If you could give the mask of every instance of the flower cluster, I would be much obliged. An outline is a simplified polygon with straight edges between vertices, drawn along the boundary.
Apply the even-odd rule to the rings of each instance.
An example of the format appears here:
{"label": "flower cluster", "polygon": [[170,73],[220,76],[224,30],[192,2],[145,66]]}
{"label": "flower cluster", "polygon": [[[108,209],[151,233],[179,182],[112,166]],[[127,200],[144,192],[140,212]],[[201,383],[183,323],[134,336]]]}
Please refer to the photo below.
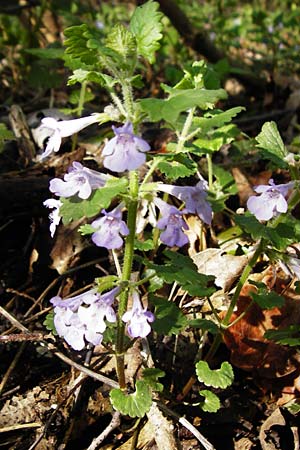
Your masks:
{"label": "flower cluster", "polygon": [[276,185],[272,179],[269,180],[269,185],[260,185],[255,187],[254,191],[261,195],[257,196],[250,196],[247,202],[247,207],[252,214],[259,220],[263,221],[267,221],[281,213],[286,213],[288,208],[287,202],[285,198],[287,195],[289,190],[294,186],[293,182],[282,184]]}
{"label": "flower cluster", "polygon": [[50,300],[54,307],[54,325],[59,336],[64,338],[69,345],[75,350],[79,351],[83,349],[86,344],[86,341],[94,345],[98,345],[101,343],[106,326],[105,318],[110,323],[116,322],[116,315],[112,305],[119,292],[119,288],[115,288],[104,294],[99,294],[95,288],[77,296],[64,300],[58,296],[54,297]]}

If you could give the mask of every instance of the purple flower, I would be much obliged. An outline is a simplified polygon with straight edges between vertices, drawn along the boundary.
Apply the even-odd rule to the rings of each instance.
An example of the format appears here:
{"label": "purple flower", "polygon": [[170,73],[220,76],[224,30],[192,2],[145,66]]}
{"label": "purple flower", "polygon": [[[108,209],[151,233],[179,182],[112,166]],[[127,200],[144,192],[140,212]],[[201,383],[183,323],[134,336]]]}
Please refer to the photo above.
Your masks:
{"label": "purple flower", "polygon": [[82,199],[87,199],[91,194],[93,189],[96,189],[104,186],[106,182],[110,177],[110,176],[103,174],[91,169],[84,167],[81,163],[74,161],[68,170],[68,173],[64,175],[64,181],[58,178],[55,178],[50,181],[50,191],[58,196],[65,197],[70,197],[78,193],[78,196]]}
{"label": "purple flower", "polygon": [[104,209],[101,211],[104,216],[93,221],[91,224],[93,228],[98,229],[92,235],[92,240],[96,245],[100,247],[104,247],[108,249],[116,249],[120,248],[123,244],[123,240],[120,235],[126,236],[130,233],[126,224],[122,219],[122,213],[121,209],[124,206],[120,205],[110,212],[106,212]]}
{"label": "purple flower", "polygon": [[174,196],[185,203],[185,209],[187,213],[191,213],[196,214],[201,218],[204,223],[210,225],[212,220],[212,209],[210,205],[206,199],[207,195],[205,183],[201,180],[193,187],[188,186],[180,187],[182,186],[164,185],[165,184],[159,185],[158,189]]}
{"label": "purple flower", "polygon": [[132,309],[128,311],[122,316],[122,320],[127,323],[128,323],[127,327],[127,331],[130,337],[134,338],[141,337],[146,337],[151,331],[151,327],[148,322],[153,322],[155,318],[153,313],[147,310],[147,308],[143,308],[137,290],[132,293],[133,302]]}
{"label": "purple flower", "polygon": [[39,128],[45,128],[52,132],[50,136],[45,150],[39,157],[40,160],[45,158],[49,156],[52,152],[56,152],[60,149],[62,138],[70,136],[80,131],[84,128],[94,123],[98,122],[98,118],[96,114],[94,114],[89,116],[77,119],[57,121],[57,120],[51,117],[46,117],[41,121],[43,125]]}
{"label": "purple flower", "polygon": [[59,224],[61,219],[61,217],[59,213],[59,209],[62,205],[62,203],[60,200],[52,199],[48,199],[43,202],[43,204],[48,208],[53,209],[53,211],[49,214],[50,224],[49,228],[51,237],[53,237],[55,233],[56,229],[56,228]]}
{"label": "purple flower", "polygon": [[133,134],[133,126],[130,122],[126,122],[122,127],[117,128],[113,126],[112,128],[115,134],[115,136],[104,146],[102,154],[104,157],[103,165],[108,169],[115,172],[122,172],[128,170],[132,170],[136,169],[146,162],[146,157],[144,153],[150,150],[149,144],[141,138]]}
{"label": "purple flower", "polygon": [[186,210],[180,211],[175,207],[170,205],[158,198],[154,199],[154,200],[155,205],[160,209],[162,216],[158,221],[156,225],[158,229],[164,230],[160,236],[160,240],[165,244],[171,247],[176,246],[180,247],[188,243],[188,239],[182,229],[189,229],[182,217]]}
{"label": "purple flower", "polygon": [[85,345],[85,340],[94,345],[98,345],[101,343],[106,326],[105,319],[110,322],[116,322],[116,315],[112,305],[116,296],[120,289],[117,287],[102,295],[95,289],[90,290],[83,294],[64,300],[57,296],[49,301],[55,306],[54,311],[54,325],[59,336],[64,338],[69,345],[75,350],[82,350]]}
{"label": "purple flower", "polygon": [[288,206],[287,202],[285,198],[287,195],[290,188],[295,184],[292,182],[284,184],[276,185],[272,179],[269,180],[269,185],[260,185],[254,188],[255,192],[256,192],[262,195],[258,196],[250,196],[247,202],[247,207],[251,213],[255,215],[258,220],[266,221],[279,214],[287,212]]}

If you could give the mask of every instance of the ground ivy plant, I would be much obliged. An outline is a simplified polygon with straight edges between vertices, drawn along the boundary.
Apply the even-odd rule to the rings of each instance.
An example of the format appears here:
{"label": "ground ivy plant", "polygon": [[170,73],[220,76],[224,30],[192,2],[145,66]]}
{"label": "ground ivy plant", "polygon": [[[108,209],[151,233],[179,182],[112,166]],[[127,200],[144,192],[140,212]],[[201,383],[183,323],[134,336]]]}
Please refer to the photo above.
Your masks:
{"label": "ground ivy plant", "polygon": [[[65,56],[73,72],[69,79],[69,85],[78,84],[85,89],[88,84],[98,84],[110,94],[111,102],[102,111],[80,118],[60,121],[47,117],[41,121],[51,137],[39,159],[43,160],[59,150],[63,139],[93,124],[113,123],[111,138],[105,141],[102,152],[103,170],[93,170],[75,161],[62,178],[52,178],[49,189],[53,196],[44,202],[50,210],[50,232],[53,237],[61,221],[65,224],[84,218],[85,222],[78,231],[96,245],[110,251],[116,267],[115,274],[97,278],[92,289],[70,298],[52,297],[55,332],[76,352],[105,342],[114,350],[119,389],[112,389],[110,396],[113,407],[126,415],[141,417],[150,410],[152,402],[152,391],[163,392],[163,385],[159,380],[164,374],[157,368],[146,368],[133,387],[128,388],[125,373],[125,353],[137,337],[145,341],[149,335],[177,335],[188,327],[198,328],[215,336],[213,343],[205,358],[196,362],[195,372],[200,383],[206,387],[225,389],[233,382],[233,371],[229,362],[224,362],[218,370],[208,366],[221,341],[223,331],[228,326],[241,289],[261,254],[266,252],[272,260],[279,259],[292,270],[299,270],[297,255],[288,256],[286,249],[300,236],[300,226],[290,213],[299,201],[297,160],[287,152],[274,123],[266,123],[257,139],[258,152],[275,166],[290,170],[292,181],[280,185],[271,179],[267,185],[255,187],[256,195],[248,199],[248,212],[239,215],[227,210],[236,226],[252,240],[254,251],[240,278],[225,317],[221,321],[213,307],[212,320],[202,319],[188,320],[177,305],[162,294],[164,285],[179,286],[189,295],[207,299],[215,292],[214,277],[200,273],[186,251],[188,230],[187,217],[193,215],[199,216],[205,234],[212,226],[214,213],[226,209],[226,200],[237,191],[232,176],[223,169],[213,164],[213,155],[236,138],[238,131],[232,120],[243,108],[237,107],[224,111],[219,108],[227,97],[211,67],[199,60],[184,68],[182,79],[174,86],[162,85],[162,98],[141,98],[139,90],[143,88],[143,61],[153,65],[163,32],[162,17],[156,2],[150,1],[135,10],[128,26],[117,23],[106,37],[96,29],[90,29],[86,24],[73,26],[65,30]],[[172,137],[164,152],[153,152],[149,143],[140,135],[144,122],[167,126],[172,132]],[[220,399],[209,389],[201,389],[198,405],[205,411],[215,412],[220,406]],[[265,307],[260,298],[266,294],[262,286],[257,285],[257,293],[252,300]],[[200,170],[199,160],[206,162],[204,175]],[[270,297],[268,307],[279,300]]]}

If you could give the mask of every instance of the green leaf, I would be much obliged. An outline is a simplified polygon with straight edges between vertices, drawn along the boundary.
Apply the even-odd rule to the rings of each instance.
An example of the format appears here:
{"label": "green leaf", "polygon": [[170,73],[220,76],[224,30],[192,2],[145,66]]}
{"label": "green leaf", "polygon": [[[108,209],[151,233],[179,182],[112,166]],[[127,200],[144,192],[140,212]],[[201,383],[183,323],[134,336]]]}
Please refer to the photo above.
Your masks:
{"label": "green leaf", "polygon": [[129,415],[131,417],[142,417],[150,410],[152,403],[152,398],[150,389],[147,383],[140,380],[136,382],[136,391],[131,394],[127,394],[120,389],[112,389],[110,393],[110,397],[113,407],[118,411],[125,415]]}
{"label": "green leaf", "polygon": [[37,48],[25,49],[25,52],[33,55],[41,59],[51,59],[49,60],[56,59],[64,59],[64,49],[62,48],[49,47],[47,48]]}
{"label": "green leaf", "polygon": [[168,335],[177,335],[188,325],[188,321],[176,304],[160,297],[151,297],[151,302],[155,307],[155,320],[152,324],[153,330],[159,334]]}
{"label": "green leaf", "polygon": [[[66,48],[66,54],[70,56],[75,59],[77,59],[88,65],[96,65],[98,61],[97,54],[93,49],[88,47],[88,42],[92,37],[96,39],[95,32],[93,34],[86,24],[82,24],[69,27],[65,29],[64,33],[67,39],[65,39],[64,44]],[[100,33],[97,38],[100,39]]]}
{"label": "green leaf", "polygon": [[43,323],[47,330],[51,331],[53,335],[58,335],[58,334],[55,327],[54,322],[54,311],[52,311],[48,313]]}
{"label": "green leaf", "polygon": [[198,318],[200,319],[193,319],[188,322],[189,327],[200,329],[204,331],[207,331],[213,334],[218,334],[219,332],[219,328],[216,323],[215,323],[210,320],[206,319],[202,319]]}
{"label": "green leaf", "polygon": [[232,367],[230,363],[226,361],[222,363],[221,368],[214,370],[210,369],[208,363],[205,361],[200,361],[196,363],[196,370],[197,376],[199,381],[204,383],[207,386],[212,386],[216,388],[220,388],[224,389],[231,385],[234,379],[234,375]]}
{"label": "green leaf", "polygon": [[108,180],[105,186],[94,191],[89,199],[83,200],[76,196],[69,198],[60,198],[63,204],[60,208],[60,215],[62,216],[64,224],[68,224],[73,220],[78,220],[83,217],[92,217],[99,213],[104,207],[104,209],[108,208],[113,198],[120,194],[125,193],[127,189],[128,181],[124,178],[113,178]]}
{"label": "green leaf", "polygon": [[158,10],[160,5],[156,2],[149,1],[135,9],[130,21],[130,30],[136,39],[138,54],[147,59],[151,64],[155,62],[155,53],[160,47],[159,41],[163,36],[161,32],[163,28],[162,20],[163,14]]}
{"label": "green leaf", "polygon": [[155,368],[145,368],[143,371],[142,375],[143,379],[149,386],[153,391],[162,392],[164,387],[162,383],[158,382],[158,379],[163,377],[165,376],[165,372],[159,369]]}
{"label": "green leaf", "polygon": [[196,172],[198,167],[196,162],[193,161],[184,155],[180,155],[170,156],[166,155],[165,160],[159,163],[157,167],[161,172],[165,174],[167,178],[171,181],[177,180],[178,178],[187,177],[192,175]]}
{"label": "green leaf", "polygon": [[216,90],[196,89],[188,89],[184,90],[174,90],[168,99],[153,99],[149,98],[140,100],[141,108],[148,114],[150,121],[156,122],[162,120],[172,123],[175,123],[180,113],[188,110],[193,107],[199,107],[205,110],[212,107],[218,100],[227,98],[227,94],[225,90],[221,89]]}
{"label": "green leaf", "polygon": [[287,224],[278,224],[278,226],[274,228],[260,223],[254,216],[247,212],[243,215],[236,215],[235,220],[236,224],[242,228],[245,232],[251,235],[254,240],[261,238],[265,239],[267,241],[272,243],[275,248],[280,249],[285,249],[288,244],[291,243],[291,240],[296,241],[293,239],[295,235],[292,231],[294,227]]}
{"label": "green leaf", "polygon": [[114,275],[108,275],[100,278],[96,278],[95,280],[97,284],[97,290],[100,294],[101,293],[105,291],[113,289],[115,286],[116,288],[117,283],[119,280],[118,276]]}
{"label": "green leaf", "polygon": [[279,344],[283,345],[294,346],[300,346],[300,325],[291,325],[285,329],[277,330],[271,329],[266,331],[264,335],[264,338],[274,341]]}
{"label": "green leaf", "polygon": [[214,128],[218,128],[231,121],[233,117],[234,117],[239,113],[246,109],[242,107],[235,107],[225,111],[215,110],[215,111],[208,113],[203,117],[194,117],[193,121],[193,125],[194,125],[198,128],[200,128],[203,133],[208,131]]}
{"label": "green leaf", "polygon": [[149,251],[154,249],[154,244],[152,240],[150,239],[146,239],[148,240],[143,241],[136,239],[134,244],[134,248],[138,250],[145,251]]}
{"label": "green leaf", "polygon": [[67,83],[69,86],[73,85],[77,83],[82,83],[85,81],[94,82],[102,86],[105,86],[105,79],[103,75],[95,71],[91,71],[82,69],[75,69],[73,73],[69,78]]}
{"label": "green leaf", "polygon": [[106,47],[112,50],[117,53],[120,57],[119,61],[122,69],[127,70],[133,70],[135,66],[137,58],[136,54],[137,46],[135,38],[131,32],[121,24],[118,24],[113,27],[108,36],[106,40]]}
{"label": "green leaf", "polygon": [[282,307],[285,303],[285,299],[274,291],[269,291],[264,283],[260,282],[256,282],[250,279],[249,283],[254,285],[258,288],[258,292],[250,292],[250,295],[257,304],[263,309],[271,309],[275,307]]}
{"label": "green leaf", "polygon": [[287,151],[285,147],[277,127],[276,123],[272,121],[273,122],[267,122],[262,126],[262,130],[260,134],[255,138],[258,143],[257,147],[261,148],[265,151],[264,156],[266,156],[275,163],[279,164],[281,168],[287,166],[287,164],[284,160],[284,157],[287,156]]}
{"label": "green leaf", "polygon": [[6,140],[11,140],[15,139],[14,133],[12,131],[8,130],[5,124],[4,123],[0,123],[0,151],[1,151]]}
{"label": "green leaf", "polygon": [[199,394],[205,398],[204,402],[200,403],[200,406],[203,411],[213,413],[217,412],[220,409],[221,405],[220,400],[218,396],[212,392],[208,390],[203,390],[199,391]]}
{"label": "green leaf", "polygon": [[214,277],[198,273],[197,266],[195,265],[190,257],[182,255],[180,253],[167,250],[163,253],[167,258],[165,265],[159,265],[148,262],[145,263],[149,268],[154,269],[159,277],[163,279],[168,283],[172,283],[175,281],[192,296],[210,296],[216,289],[212,286],[208,286],[214,279]]}

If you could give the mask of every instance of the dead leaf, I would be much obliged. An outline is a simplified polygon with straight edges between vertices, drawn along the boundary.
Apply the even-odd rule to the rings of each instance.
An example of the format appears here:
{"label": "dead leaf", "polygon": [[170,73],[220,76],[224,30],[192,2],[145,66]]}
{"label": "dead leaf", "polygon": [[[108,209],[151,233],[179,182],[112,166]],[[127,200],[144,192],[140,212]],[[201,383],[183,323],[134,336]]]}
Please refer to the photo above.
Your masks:
{"label": "dead leaf", "polygon": [[261,427],[259,435],[259,439],[262,449],[263,450],[276,450],[283,447],[284,443],[284,448],[288,448],[296,450],[299,450],[299,441],[293,431],[285,417],[283,412],[280,408],[276,408],[272,413],[265,421]]}

